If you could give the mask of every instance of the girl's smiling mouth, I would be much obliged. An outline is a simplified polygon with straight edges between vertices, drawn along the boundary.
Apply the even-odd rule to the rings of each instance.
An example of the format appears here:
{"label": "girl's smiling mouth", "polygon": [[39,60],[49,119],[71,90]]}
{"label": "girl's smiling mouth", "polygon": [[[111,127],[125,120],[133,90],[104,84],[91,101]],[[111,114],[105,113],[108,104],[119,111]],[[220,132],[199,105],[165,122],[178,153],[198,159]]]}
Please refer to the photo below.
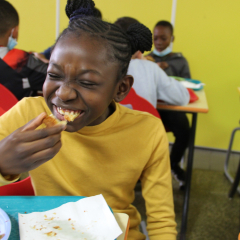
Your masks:
{"label": "girl's smiling mouth", "polygon": [[53,105],[53,109],[55,117],[62,121],[65,120],[67,120],[69,122],[73,122],[76,118],[80,118],[84,113],[84,111],[82,110],[76,110],[68,109],[60,107],[58,107],[55,105]]}

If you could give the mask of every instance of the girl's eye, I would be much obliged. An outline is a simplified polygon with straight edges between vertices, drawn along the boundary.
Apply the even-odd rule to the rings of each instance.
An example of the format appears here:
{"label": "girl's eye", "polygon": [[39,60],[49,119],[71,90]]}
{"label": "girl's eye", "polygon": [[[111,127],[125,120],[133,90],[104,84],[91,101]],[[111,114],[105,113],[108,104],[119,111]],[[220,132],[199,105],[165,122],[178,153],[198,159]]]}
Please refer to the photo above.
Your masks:
{"label": "girl's eye", "polygon": [[48,76],[52,79],[60,79],[60,76],[55,74],[49,73],[48,72]]}
{"label": "girl's eye", "polygon": [[79,84],[84,87],[89,87],[87,88],[92,87],[97,84],[95,84],[95,83],[87,81],[79,81]]}

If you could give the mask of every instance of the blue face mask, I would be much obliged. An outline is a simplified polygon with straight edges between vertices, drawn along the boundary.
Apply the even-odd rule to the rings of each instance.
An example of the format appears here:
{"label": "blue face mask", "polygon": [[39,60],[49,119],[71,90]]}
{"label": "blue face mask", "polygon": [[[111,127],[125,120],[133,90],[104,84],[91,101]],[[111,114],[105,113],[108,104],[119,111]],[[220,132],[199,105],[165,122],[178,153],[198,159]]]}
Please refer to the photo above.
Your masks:
{"label": "blue face mask", "polygon": [[12,50],[17,44],[17,40],[12,37],[12,34],[14,29],[13,28],[11,35],[8,40],[8,45],[7,46],[9,50]]}
{"label": "blue face mask", "polygon": [[173,51],[171,49],[169,45],[167,48],[160,52],[155,49],[153,51],[154,54],[160,57],[166,56],[167,55]]}

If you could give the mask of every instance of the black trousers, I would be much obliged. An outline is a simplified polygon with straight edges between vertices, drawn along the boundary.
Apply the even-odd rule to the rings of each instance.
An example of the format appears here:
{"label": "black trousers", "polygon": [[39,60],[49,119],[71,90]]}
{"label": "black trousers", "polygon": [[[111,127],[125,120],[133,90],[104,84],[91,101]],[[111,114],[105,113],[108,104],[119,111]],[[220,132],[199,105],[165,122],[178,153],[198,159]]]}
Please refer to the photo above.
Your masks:
{"label": "black trousers", "polygon": [[181,160],[182,156],[183,156],[186,149],[188,147],[189,139],[190,128],[188,119],[185,113],[181,112],[170,111],[158,110],[159,113],[162,121],[166,129],[174,133],[175,138],[175,142],[173,144],[170,155],[171,164],[171,168],[173,168],[177,165],[178,165]]}

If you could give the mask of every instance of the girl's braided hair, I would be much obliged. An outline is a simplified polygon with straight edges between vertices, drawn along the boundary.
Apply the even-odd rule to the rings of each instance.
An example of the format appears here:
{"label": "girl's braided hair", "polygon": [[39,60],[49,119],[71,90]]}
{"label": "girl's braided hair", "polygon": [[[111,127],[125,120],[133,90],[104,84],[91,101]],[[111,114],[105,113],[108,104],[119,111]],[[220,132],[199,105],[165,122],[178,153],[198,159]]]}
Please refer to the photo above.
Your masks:
{"label": "girl's braided hair", "polygon": [[66,35],[71,34],[75,34],[79,37],[82,32],[86,32],[92,36],[103,39],[106,43],[108,48],[110,48],[109,55],[110,53],[111,60],[119,62],[120,66],[119,72],[118,79],[120,79],[126,75],[129,63],[131,59],[132,54],[139,50],[142,52],[151,50],[152,44],[152,36],[151,32],[148,28],[143,25],[139,23],[135,23],[130,26],[127,30],[127,32],[123,31],[119,26],[103,21],[101,19],[94,17],[95,13],[94,2],[91,0],[68,0],[65,11],[67,15],[70,20],[68,28],[64,30],[58,39],[57,42]]}

